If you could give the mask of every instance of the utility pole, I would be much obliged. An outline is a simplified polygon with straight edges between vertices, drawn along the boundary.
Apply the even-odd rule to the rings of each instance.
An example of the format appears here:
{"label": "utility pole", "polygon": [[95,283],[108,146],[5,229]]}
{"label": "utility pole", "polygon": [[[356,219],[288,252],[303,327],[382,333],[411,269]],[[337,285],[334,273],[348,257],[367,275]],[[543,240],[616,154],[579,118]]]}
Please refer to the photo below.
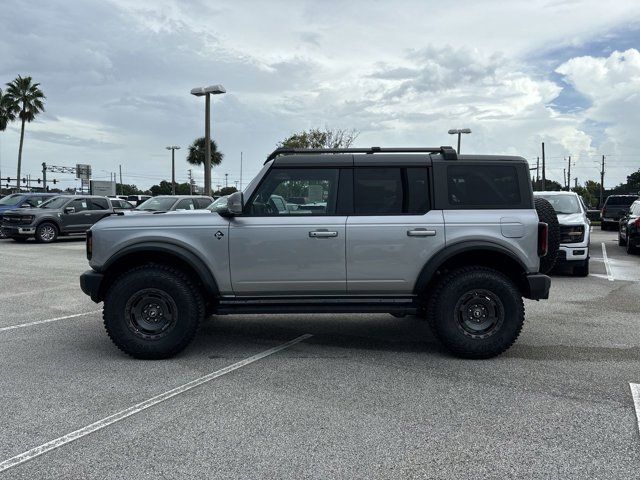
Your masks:
{"label": "utility pole", "polygon": [[536,168],[536,182],[537,184],[540,180],[539,172],[540,164],[540,158],[538,155],[537,159]]}
{"label": "utility pole", "polygon": [[120,195],[123,195],[123,185],[122,174],[122,170],[121,165],[119,165],[119,169],[120,183]]}
{"label": "utility pole", "polygon": [[543,141],[542,144],[542,191],[546,191],[546,180],[545,161],[545,146]]}
{"label": "utility pole", "polygon": [[175,150],[182,148],[179,146],[174,145],[172,146],[167,146],[166,148],[167,150],[171,150],[172,154],[172,195],[176,194],[175,170]]}
{"label": "utility pole", "polygon": [[603,205],[604,182],[605,168],[605,155],[602,155],[602,159],[601,170],[600,175],[601,173],[600,192],[600,197],[599,201],[600,205],[598,206],[602,207]]}
{"label": "utility pole", "polygon": [[47,191],[47,187],[46,170],[47,172],[46,164],[44,161],[42,164],[43,186],[43,191],[45,192]]}
{"label": "utility pole", "polygon": [[563,189],[567,189],[567,181],[566,168],[563,168]]}
{"label": "utility pole", "polygon": [[192,173],[192,169],[188,169],[189,182],[190,194],[191,195],[193,195],[193,184]]}
{"label": "utility pole", "polygon": [[225,188],[229,187],[228,186],[228,173],[225,173]]}
{"label": "utility pole", "polygon": [[578,177],[575,177],[574,180],[574,190],[578,188]]}
{"label": "utility pole", "polygon": [[571,191],[570,183],[571,181],[571,156],[568,157],[567,177],[567,190],[570,191]]}

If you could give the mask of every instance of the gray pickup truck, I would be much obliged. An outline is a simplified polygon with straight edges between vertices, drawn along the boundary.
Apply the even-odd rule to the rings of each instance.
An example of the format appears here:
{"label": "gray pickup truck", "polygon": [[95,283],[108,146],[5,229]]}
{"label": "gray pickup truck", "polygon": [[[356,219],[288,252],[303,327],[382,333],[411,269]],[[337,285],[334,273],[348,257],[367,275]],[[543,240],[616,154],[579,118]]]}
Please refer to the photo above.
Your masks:
{"label": "gray pickup truck", "polygon": [[22,209],[10,211],[3,214],[1,227],[5,236],[21,243],[32,237],[39,243],[48,243],[53,242],[60,236],[83,234],[93,225],[100,220],[127,208],[122,208],[123,201],[99,196],[76,195],[60,195],[43,203],[36,208]]}
{"label": "gray pickup truck", "polygon": [[[488,358],[506,351],[518,337],[524,322],[523,298],[547,299],[551,279],[540,272],[541,258],[547,253],[548,225],[544,221],[551,208],[535,210],[527,162],[522,157],[459,155],[450,147],[428,148],[377,148],[309,150],[278,149],[268,157],[262,170],[243,192],[230,195],[226,207],[210,213],[111,217],[90,228],[87,238],[87,255],[91,269],[80,276],[81,289],[96,302],[104,301],[104,322],[107,332],[118,348],[137,358],[167,358],[187,347],[204,317],[212,314],[301,313],[384,313],[425,317],[442,343],[454,354],[466,358]],[[280,197],[295,208],[278,208],[273,199]]]}

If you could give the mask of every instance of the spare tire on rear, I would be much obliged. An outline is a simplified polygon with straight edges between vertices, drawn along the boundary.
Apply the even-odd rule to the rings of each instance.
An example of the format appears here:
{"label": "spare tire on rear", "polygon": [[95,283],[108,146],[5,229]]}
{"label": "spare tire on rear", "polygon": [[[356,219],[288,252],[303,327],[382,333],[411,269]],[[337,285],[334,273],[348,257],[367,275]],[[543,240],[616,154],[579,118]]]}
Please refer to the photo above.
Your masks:
{"label": "spare tire on rear", "polygon": [[556,262],[560,243],[560,233],[559,224],[556,212],[550,203],[546,200],[539,197],[534,198],[535,206],[538,215],[539,221],[547,223],[548,227],[548,250],[546,255],[540,258],[540,273],[549,273],[553,268]]}

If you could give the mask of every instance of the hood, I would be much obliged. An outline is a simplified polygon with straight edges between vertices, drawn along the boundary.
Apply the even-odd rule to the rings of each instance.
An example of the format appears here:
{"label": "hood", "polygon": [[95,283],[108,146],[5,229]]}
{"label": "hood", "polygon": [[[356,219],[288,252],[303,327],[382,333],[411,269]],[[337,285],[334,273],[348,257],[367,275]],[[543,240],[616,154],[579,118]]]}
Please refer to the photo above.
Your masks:
{"label": "hood", "polygon": [[557,214],[559,224],[564,225],[570,225],[583,224],[587,223],[585,218],[582,213],[574,213],[572,214]]}
{"label": "hood", "polygon": [[195,215],[185,212],[176,212],[170,215],[164,214],[144,214],[112,215],[101,220],[92,227],[92,230],[109,229],[134,229],[139,228],[180,227],[207,226],[215,227],[227,225],[229,221],[216,213],[206,211],[209,215]]}

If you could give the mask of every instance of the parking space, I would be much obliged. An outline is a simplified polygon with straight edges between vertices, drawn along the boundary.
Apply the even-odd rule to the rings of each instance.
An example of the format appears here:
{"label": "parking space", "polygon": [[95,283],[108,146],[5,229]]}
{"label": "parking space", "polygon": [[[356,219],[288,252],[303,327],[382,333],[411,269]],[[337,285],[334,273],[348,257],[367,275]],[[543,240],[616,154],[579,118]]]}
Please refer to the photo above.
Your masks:
{"label": "parking space", "polygon": [[[12,478],[510,478],[525,476],[545,478],[636,478],[640,467],[640,438],[631,384],[640,383],[640,333],[639,329],[640,257],[626,254],[613,233],[593,229],[590,277],[554,276],[550,301],[526,301],[527,321],[518,342],[501,357],[483,361],[460,360],[447,355],[434,340],[425,322],[412,318],[397,319],[389,315],[319,315],[221,316],[206,321],[195,341],[181,356],[165,361],[138,361],[119,353],[103,331],[100,310],[78,289],[78,275],[87,268],[82,240],[67,240],[48,245],[0,240],[0,357],[3,361],[0,376],[0,462],[31,452],[2,473]],[[208,381],[126,416],[41,455],[31,450],[200,378]],[[245,365],[238,363],[307,334],[312,336]]]}

